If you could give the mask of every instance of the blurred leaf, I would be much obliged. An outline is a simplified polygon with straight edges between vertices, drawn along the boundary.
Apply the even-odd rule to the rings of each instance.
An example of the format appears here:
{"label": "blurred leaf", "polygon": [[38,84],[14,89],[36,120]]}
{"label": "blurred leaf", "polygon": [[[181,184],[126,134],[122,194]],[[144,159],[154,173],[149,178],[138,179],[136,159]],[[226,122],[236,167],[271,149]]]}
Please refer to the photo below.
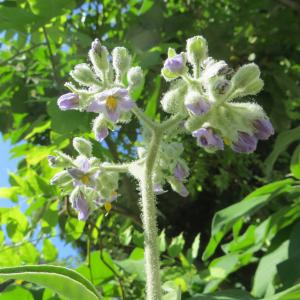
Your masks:
{"label": "blurred leaf", "polygon": [[298,145],[296,149],[294,151],[292,157],[290,168],[293,175],[295,177],[298,179],[300,179],[300,145]]}

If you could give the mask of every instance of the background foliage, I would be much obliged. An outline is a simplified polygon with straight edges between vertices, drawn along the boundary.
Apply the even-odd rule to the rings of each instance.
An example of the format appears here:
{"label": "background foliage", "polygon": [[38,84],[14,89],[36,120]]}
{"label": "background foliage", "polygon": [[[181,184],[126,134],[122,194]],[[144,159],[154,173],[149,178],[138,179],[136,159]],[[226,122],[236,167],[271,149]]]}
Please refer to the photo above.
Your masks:
{"label": "background foliage", "polygon": [[[98,36],[109,49],[122,45],[130,49],[136,63],[144,68],[146,75],[145,87],[138,101],[144,106],[148,115],[161,120],[165,117],[159,107],[159,97],[168,87],[160,76],[160,69],[169,46],[180,50],[186,39],[199,33],[207,38],[211,56],[224,59],[236,68],[247,61],[254,61],[260,66],[265,85],[257,100],[270,116],[277,133],[271,141],[260,143],[257,153],[246,156],[226,151],[210,156],[197,147],[192,137],[184,137],[185,155],[192,172],[189,185],[190,198],[184,199],[171,192],[160,196],[158,201],[161,257],[166,291],[180,285],[183,299],[259,299],[293,299],[273,295],[294,286],[300,280],[299,253],[300,205],[299,183],[300,175],[300,83],[300,4],[295,0],[204,0],[174,1],[132,0],[128,1],[34,0],[0,1],[0,131],[14,145],[10,156],[20,158],[17,172],[8,174],[11,187],[0,187],[0,197],[10,199],[14,204],[13,208],[0,208],[0,266],[45,263],[71,267],[93,282],[106,298],[118,297],[122,299],[143,299],[145,277],[143,271],[143,241],[137,194],[134,183],[129,177],[123,176],[119,200],[108,217],[100,210],[85,223],[78,221],[65,199],[61,199],[59,190],[47,183],[54,173],[48,166],[46,157],[58,148],[72,154],[71,139],[76,134],[92,139],[90,132],[91,115],[70,111],[61,113],[56,106],[57,97],[65,92],[63,84],[68,79],[68,73],[75,64],[86,61],[86,55],[92,40]],[[135,157],[135,142],[138,135],[137,122],[131,122],[102,144],[94,142],[95,155],[109,161],[129,160]],[[62,299],[47,289],[41,288],[22,280],[8,280],[0,284],[0,299]],[[62,260],[52,240],[58,236],[79,251],[79,255]],[[200,296],[204,292],[218,292],[210,296]],[[292,291],[300,300],[299,288]],[[26,208],[19,206],[26,200]],[[245,291],[228,291],[237,288]]]}

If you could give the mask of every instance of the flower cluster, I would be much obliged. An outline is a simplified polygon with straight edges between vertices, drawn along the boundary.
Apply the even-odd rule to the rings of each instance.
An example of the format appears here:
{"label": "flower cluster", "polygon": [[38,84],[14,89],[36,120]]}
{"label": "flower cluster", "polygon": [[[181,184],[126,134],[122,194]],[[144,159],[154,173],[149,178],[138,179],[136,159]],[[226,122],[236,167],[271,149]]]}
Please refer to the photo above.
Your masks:
{"label": "flower cluster", "polygon": [[[176,114],[180,113],[186,121],[185,126],[197,140],[197,144],[209,152],[213,152],[224,149],[224,144],[230,146],[233,151],[241,153],[250,153],[256,150],[258,140],[265,140],[274,134],[273,126],[263,110],[259,105],[253,102],[236,102],[240,97],[255,95],[262,89],[263,85],[258,66],[253,63],[244,65],[234,72],[225,61],[218,61],[208,56],[208,50],[206,40],[199,35],[188,40],[186,52],[177,54],[173,48],[169,50],[167,59],[162,70],[162,74],[167,81],[173,81],[170,89],[163,97],[161,102],[164,110],[169,113]],[[192,66],[193,75],[189,74],[188,62]]]}
{"label": "flower cluster", "polygon": [[[186,182],[189,175],[189,170],[187,165],[185,161],[180,157],[183,152],[183,144],[176,142],[170,142],[168,143],[162,143],[157,154],[157,158],[155,163],[154,170],[153,179],[154,191],[157,195],[162,194],[166,192],[163,188],[166,183],[169,183],[172,189],[183,197],[187,197],[189,193],[187,189],[184,184]],[[147,155],[147,149],[143,147],[138,147],[138,154],[141,159]]]}
{"label": "flower cluster", "polygon": [[118,122],[127,122],[130,118],[130,111],[135,105],[132,99],[135,97],[135,92],[144,84],[144,76],[140,67],[131,67],[131,58],[126,48],[120,47],[113,48],[112,57],[112,63],[110,62],[109,53],[106,47],[101,45],[99,40],[95,39],[89,51],[89,56],[92,66],[84,63],[76,65],[74,69],[70,74],[75,81],[84,88],[78,89],[71,83],[66,83],[66,87],[72,92],[63,95],[57,100],[58,105],[61,110],[77,110],[91,112],[98,114],[93,123],[93,130],[96,140],[101,141],[106,138],[109,133],[109,129],[113,130]]}
{"label": "flower cluster", "polygon": [[51,184],[58,184],[65,194],[70,194],[70,201],[74,209],[78,211],[78,220],[86,220],[90,214],[100,206],[103,206],[108,213],[112,207],[111,203],[118,197],[116,191],[118,187],[118,175],[114,172],[108,172],[103,169],[100,162],[97,158],[92,156],[92,146],[90,142],[82,138],[73,138],[73,146],[79,155],[75,159],[59,151],[56,152],[57,156],[48,156],[49,166],[56,168],[63,168],[63,170],[56,173],[51,180]]}

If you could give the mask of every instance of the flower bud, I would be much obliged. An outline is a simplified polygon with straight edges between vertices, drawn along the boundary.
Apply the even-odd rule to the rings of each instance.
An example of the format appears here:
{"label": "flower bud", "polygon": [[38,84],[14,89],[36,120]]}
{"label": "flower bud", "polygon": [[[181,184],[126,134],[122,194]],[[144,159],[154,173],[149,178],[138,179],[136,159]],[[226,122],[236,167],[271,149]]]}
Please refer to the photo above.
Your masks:
{"label": "flower bud", "polygon": [[216,93],[221,95],[226,94],[227,90],[228,91],[230,87],[230,81],[223,79],[219,80],[218,79],[214,85],[214,90]]}
{"label": "flower bud", "polygon": [[187,52],[187,58],[189,62],[193,65],[199,65],[207,56],[208,52],[207,41],[201,36],[196,36],[187,40],[187,48],[186,46]]}
{"label": "flower bud", "polygon": [[232,148],[235,152],[242,153],[251,153],[255,151],[257,146],[257,139],[254,135],[250,135],[244,132],[239,132],[239,136],[237,141],[232,144]]}
{"label": "flower bud", "polygon": [[97,141],[101,142],[108,136],[109,132],[107,126],[107,122],[105,118],[104,118],[102,114],[98,114],[100,115],[93,121],[93,127],[92,129],[94,133],[95,137]]}
{"label": "flower bud", "polygon": [[89,52],[89,57],[91,62],[92,62],[95,72],[100,79],[102,80],[109,75],[111,69],[111,65],[109,61],[109,53],[106,47],[101,45],[100,41],[99,39],[95,39],[92,43],[91,48]]}
{"label": "flower bud", "polygon": [[179,181],[181,181],[181,182],[185,180],[185,178],[189,176],[189,171],[186,165],[184,165],[181,163],[177,163],[173,171],[173,174],[175,178]]}
{"label": "flower bud", "polygon": [[143,85],[144,81],[144,75],[142,70],[141,67],[137,66],[138,67],[134,67],[130,68],[127,74],[127,78],[129,86],[134,87],[138,87],[142,85]]}
{"label": "flower bud", "polygon": [[174,191],[183,197],[187,197],[189,194],[188,190],[187,189],[183,183],[174,178],[168,178],[168,182],[169,182],[173,191]]}
{"label": "flower bud", "polygon": [[129,68],[131,63],[131,57],[129,54],[127,49],[123,47],[117,47],[113,49],[112,54],[112,60],[113,66],[117,74],[117,78],[119,74],[120,77],[121,76],[128,71]]}
{"label": "flower bud", "polygon": [[64,168],[70,166],[72,163],[72,159],[71,157],[67,155],[62,152],[58,151],[56,151],[57,156],[49,155],[48,158],[48,163],[50,167],[56,168],[60,167]]}
{"label": "flower bud", "polygon": [[73,140],[73,146],[78,153],[85,156],[90,157],[92,154],[92,146],[91,142],[83,138],[77,137],[76,136]]}
{"label": "flower bud", "polygon": [[170,89],[170,90],[165,93],[161,100],[161,104],[163,108],[164,111],[168,113],[173,114],[180,112],[184,112],[185,110],[183,105],[184,97],[186,93],[188,87],[184,84],[179,82],[173,85]]}
{"label": "flower bud", "polygon": [[60,109],[64,111],[66,110],[77,109],[79,108],[79,103],[80,103],[78,94],[73,93],[68,93],[63,95],[58,98],[57,103]]}
{"label": "flower bud", "polygon": [[162,70],[162,74],[165,79],[165,80],[169,81],[174,79],[178,77],[182,74],[187,70],[186,65],[186,58],[184,53],[176,54],[175,50],[171,48],[170,48],[168,52],[168,57],[164,64],[164,66]]}
{"label": "flower bud", "polygon": [[199,94],[195,92],[190,92],[186,95],[184,103],[186,105],[185,106],[192,115],[202,115],[206,113],[210,110],[210,105],[208,101],[204,97]]}
{"label": "flower bud", "polygon": [[88,220],[87,219],[90,213],[90,209],[87,200],[85,196],[79,187],[76,187],[72,192],[70,196],[70,201],[74,209],[77,210],[78,214],[78,219],[82,221]]}
{"label": "flower bud", "polygon": [[76,80],[79,84],[87,86],[95,85],[99,85],[100,83],[97,79],[92,71],[88,65],[88,64],[83,63],[75,66],[74,70],[70,72],[70,74],[74,80]]}
{"label": "flower bud", "polygon": [[53,185],[57,184],[60,185],[64,185],[70,182],[72,179],[67,171],[62,171],[55,174],[50,181],[50,184]]}
{"label": "flower bud", "polygon": [[274,129],[269,119],[259,119],[254,122],[255,134],[256,138],[260,139],[261,140],[267,140],[270,136],[274,134]]}
{"label": "flower bud", "polygon": [[235,90],[233,94],[232,98],[245,96],[250,95],[254,95],[258,93],[263,87],[263,81],[259,78],[260,76],[260,71],[257,65],[253,63],[242,66],[242,67],[239,68],[232,78],[231,82],[232,82],[233,87]]}
{"label": "flower bud", "polygon": [[197,138],[197,143],[199,146],[204,148],[210,152],[213,152],[217,150],[224,150],[224,145],[223,141],[219,135],[215,134],[211,128],[200,128],[192,133],[193,136]]}

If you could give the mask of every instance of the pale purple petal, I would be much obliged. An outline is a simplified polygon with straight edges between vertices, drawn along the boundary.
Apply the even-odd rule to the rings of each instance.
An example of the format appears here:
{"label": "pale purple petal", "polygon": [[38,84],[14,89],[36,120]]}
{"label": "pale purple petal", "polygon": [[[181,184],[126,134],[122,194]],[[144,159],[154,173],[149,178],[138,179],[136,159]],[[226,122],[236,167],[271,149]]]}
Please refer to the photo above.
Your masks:
{"label": "pale purple petal", "polygon": [[119,97],[123,98],[128,96],[128,90],[123,88],[115,88],[116,90],[114,92],[114,96],[116,93]]}
{"label": "pale purple petal", "polygon": [[165,68],[171,72],[177,73],[178,72],[182,71],[183,67],[184,67],[183,62],[183,58],[181,54],[178,54],[173,57],[167,59],[164,64],[164,68]]}
{"label": "pale purple petal", "polygon": [[192,133],[193,136],[197,138],[197,142],[199,145],[199,146],[213,150],[222,150],[224,149],[224,145],[223,141],[219,135],[215,134],[211,128],[200,128]]}
{"label": "pale purple petal", "polygon": [[270,136],[274,134],[274,129],[269,119],[259,119],[254,122],[254,126],[256,130],[255,135],[258,139],[263,140],[267,140]]}
{"label": "pale purple petal", "polygon": [[210,104],[203,100],[199,100],[198,102],[187,104],[185,105],[188,110],[194,115],[202,115],[208,112],[210,108]]}
{"label": "pale purple petal", "polygon": [[232,144],[232,148],[235,152],[242,153],[251,153],[255,151],[257,146],[257,139],[254,135],[250,135],[244,132],[240,132],[239,135],[238,141]]}
{"label": "pale purple petal", "polygon": [[123,101],[123,99],[119,101],[119,105],[120,109],[124,111],[128,111],[132,109],[134,105],[134,103],[129,99],[124,99]]}
{"label": "pale purple petal", "polygon": [[68,93],[61,96],[60,96],[57,102],[58,105],[61,110],[66,110],[77,109],[79,106],[79,96],[76,94],[72,93]]}
{"label": "pale purple petal", "polygon": [[154,184],[153,190],[156,195],[160,195],[166,193],[167,191],[168,190],[164,190],[162,186],[163,185],[158,184]]}
{"label": "pale purple petal", "polygon": [[95,136],[97,140],[97,141],[102,142],[109,134],[108,128],[104,127],[102,127],[96,132]]}
{"label": "pale purple petal", "polygon": [[116,111],[111,111],[107,109],[106,108],[107,114],[107,115],[112,122],[116,122],[118,119],[120,115],[120,113],[118,109],[114,110]]}
{"label": "pale purple petal", "polygon": [[185,168],[180,164],[177,164],[173,172],[173,174],[176,179],[180,181],[183,181],[189,174]]}
{"label": "pale purple petal", "polygon": [[105,108],[105,103],[102,102],[98,100],[95,100],[89,104],[86,108],[85,110],[88,112],[96,112],[94,113],[104,112],[106,107]]}
{"label": "pale purple petal", "polygon": [[73,207],[78,211],[78,219],[83,221],[87,220],[87,219],[89,215],[89,207],[87,202],[84,197],[82,193],[80,193],[73,203]]}
{"label": "pale purple petal", "polygon": [[181,188],[181,189],[178,193],[183,197],[187,197],[189,195],[189,191],[187,189],[183,184]]}

